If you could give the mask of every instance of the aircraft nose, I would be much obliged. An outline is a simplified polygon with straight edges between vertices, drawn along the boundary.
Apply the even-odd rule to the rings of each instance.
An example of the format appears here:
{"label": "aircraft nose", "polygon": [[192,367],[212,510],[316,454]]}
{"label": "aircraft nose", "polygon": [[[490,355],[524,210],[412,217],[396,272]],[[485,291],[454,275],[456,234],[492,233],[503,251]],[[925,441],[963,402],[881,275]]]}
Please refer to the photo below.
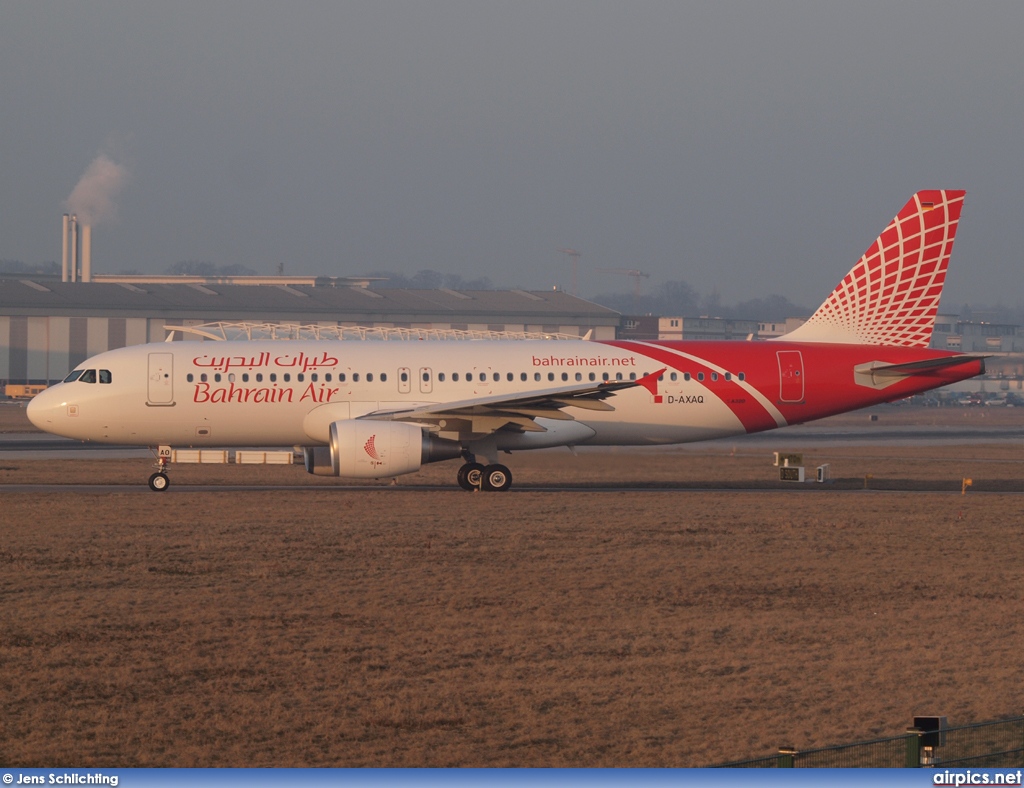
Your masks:
{"label": "aircraft nose", "polygon": [[52,401],[53,399],[52,392],[43,391],[31,399],[26,408],[26,414],[30,422],[39,429],[46,431],[52,426]]}

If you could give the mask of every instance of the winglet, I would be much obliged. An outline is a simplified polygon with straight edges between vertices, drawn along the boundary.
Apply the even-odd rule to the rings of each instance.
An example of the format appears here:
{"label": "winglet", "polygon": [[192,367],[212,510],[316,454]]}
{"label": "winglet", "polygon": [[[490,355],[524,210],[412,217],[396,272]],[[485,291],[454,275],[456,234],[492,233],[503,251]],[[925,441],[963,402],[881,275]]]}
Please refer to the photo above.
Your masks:
{"label": "winglet", "polygon": [[657,396],[658,392],[658,380],[668,368],[663,368],[655,372],[642,377],[637,382],[637,384],[644,387],[650,392],[652,396]]}
{"label": "winglet", "polygon": [[612,380],[603,382],[597,385],[598,392],[612,392],[632,388],[637,386],[641,386],[647,389],[653,396],[657,396],[658,378],[666,371],[667,367],[634,380]]}

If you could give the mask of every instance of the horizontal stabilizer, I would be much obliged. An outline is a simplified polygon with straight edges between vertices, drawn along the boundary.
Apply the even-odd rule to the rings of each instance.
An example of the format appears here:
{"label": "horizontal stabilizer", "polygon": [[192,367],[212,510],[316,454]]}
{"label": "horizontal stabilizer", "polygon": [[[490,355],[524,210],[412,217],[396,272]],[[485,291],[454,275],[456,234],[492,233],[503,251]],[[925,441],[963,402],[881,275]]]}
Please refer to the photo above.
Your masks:
{"label": "horizontal stabilizer", "polygon": [[[971,361],[983,360],[989,356],[983,355],[961,354],[954,356],[897,364],[888,364],[872,367],[870,371],[877,376],[895,376],[904,377],[918,372],[942,369],[960,365]],[[979,375],[985,371],[983,364]]]}
{"label": "horizontal stabilizer", "polygon": [[979,362],[978,374],[984,373],[984,360],[988,355],[960,354],[959,355],[935,358],[903,363],[889,363],[877,361],[859,365],[854,368],[854,376],[857,383],[867,387],[881,389],[907,377],[950,368],[973,362]]}

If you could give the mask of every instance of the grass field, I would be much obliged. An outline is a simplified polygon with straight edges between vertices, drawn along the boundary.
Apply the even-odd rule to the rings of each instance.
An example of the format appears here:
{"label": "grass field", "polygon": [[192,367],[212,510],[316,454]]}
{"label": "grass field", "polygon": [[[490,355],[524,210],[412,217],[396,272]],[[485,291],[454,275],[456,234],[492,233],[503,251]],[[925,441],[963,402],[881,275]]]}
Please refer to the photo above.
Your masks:
{"label": "grass field", "polygon": [[[956,724],[1021,712],[1021,537],[1024,448],[1013,445],[921,449],[876,445],[806,453],[807,465],[830,461],[839,480],[834,486],[780,486],[769,458],[760,453],[630,452],[516,454],[509,461],[519,484],[570,483],[572,489],[492,495],[415,488],[418,484],[451,483],[451,463],[400,480],[402,489],[352,490],[293,468],[175,467],[167,494],[136,493],[149,471],[144,461],[0,461],[0,484],[91,480],[126,485],[117,493],[0,493],[0,766],[692,766],[771,752],[781,745],[806,747],[901,732],[916,714],[943,714]],[[308,489],[186,492],[188,485],[254,482],[261,484],[308,485]],[[623,484],[624,492],[594,492],[596,484]],[[730,485],[755,491],[675,490]],[[965,497],[959,494],[964,475],[976,483]]]}

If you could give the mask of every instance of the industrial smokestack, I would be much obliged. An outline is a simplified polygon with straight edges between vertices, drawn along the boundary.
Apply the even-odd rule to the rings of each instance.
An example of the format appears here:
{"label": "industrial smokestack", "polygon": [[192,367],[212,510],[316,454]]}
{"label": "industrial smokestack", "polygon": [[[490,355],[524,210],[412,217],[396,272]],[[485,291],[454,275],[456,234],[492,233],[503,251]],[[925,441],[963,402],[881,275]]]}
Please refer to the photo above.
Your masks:
{"label": "industrial smokestack", "polygon": [[[78,281],[79,275],[83,282],[91,282],[91,226],[116,218],[116,208],[115,199],[128,180],[128,172],[125,167],[114,162],[108,156],[101,154],[90,164],[66,201],[66,207],[71,213],[72,261],[70,275],[72,282]],[[82,236],[79,242],[78,215],[82,217]]]}
{"label": "industrial smokestack", "polygon": [[79,259],[79,238],[77,216],[72,214],[70,219],[71,227],[71,267],[70,265],[71,282],[77,282]]}
{"label": "industrial smokestack", "polygon": [[91,225],[85,223],[82,227],[82,257],[81,282],[91,282]]}
{"label": "industrial smokestack", "polygon": [[64,213],[62,225],[63,229],[62,238],[62,282],[69,282],[69,215]]}

